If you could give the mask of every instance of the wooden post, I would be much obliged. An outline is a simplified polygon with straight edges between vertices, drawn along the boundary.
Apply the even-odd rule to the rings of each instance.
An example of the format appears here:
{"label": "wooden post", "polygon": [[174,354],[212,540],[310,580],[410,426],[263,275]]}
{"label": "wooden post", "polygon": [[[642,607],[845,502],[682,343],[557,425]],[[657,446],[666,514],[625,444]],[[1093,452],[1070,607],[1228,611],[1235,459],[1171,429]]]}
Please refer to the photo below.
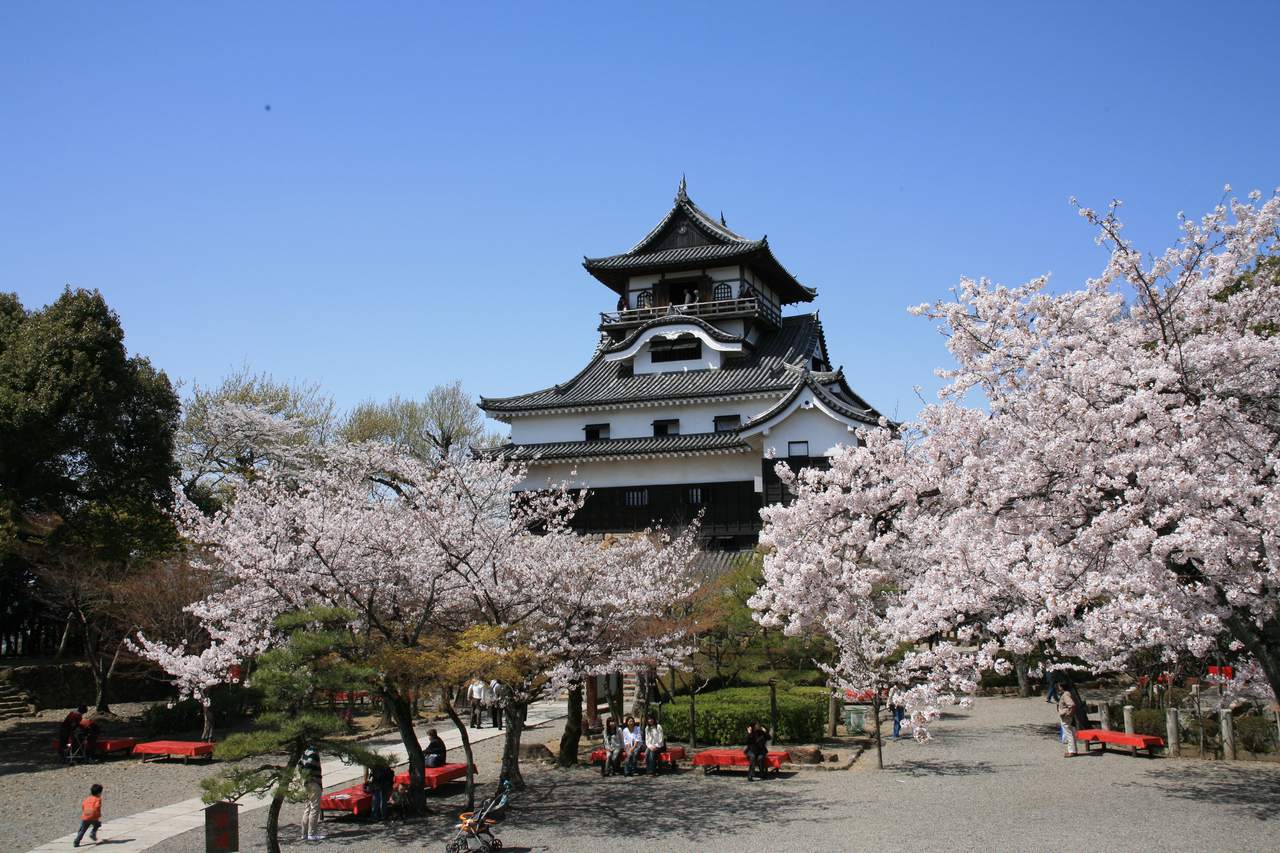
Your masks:
{"label": "wooden post", "polygon": [[690,693],[689,714],[689,733],[688,742],[691,753],[696,747],[696,711],[695,707],[697,690],[692,688]]}
{"label": "wooden post", "polygon": [[829,685],[828,703],[827,737],[832,738],[836,737],[839,709],[835,689]]}
{"label": "wooden post", "polygon": [[600,726],[598,710],[599,699],[598,695],[597,676],[591,675],[585,679],[585,698],[587,726],[590,730]]}
{"label": "wooden post", "polygon": [[776,692],[776,679],[771,678],[768,683],[770,691],[770,734],[772,739],[776,741],[779,737],[778,728],[778,712]]}
{"label": "wooden post", "polygon": [[[1131,735],[1135,734],[1134,721],[1134,707],[1130,704],[1123,706],[1123,721],[1125,734]],[[1136,747],[1128,747],[1129,754],[1136,755],[1137,751]]]}
{"label": "wooden post", "polygon": [[1105,700],[1098,703],[1099,725],[1102,730],[1110,730],[1109,706]]}
{"label": "wooden post", "polygon": [[1174,707],[1169,707],[1166,712],[1166,754],[1172,757],[1180,757],[1180,729],[1178,716],[1178,709]]}
{"label": "wooden post", "polygon": [[1224,708],[1219,711],[1221,738],[1222,740],[1224,759],[1233,761],[1237,759],[1237,753],[1234,732],[1233,719],[1229,708]]}

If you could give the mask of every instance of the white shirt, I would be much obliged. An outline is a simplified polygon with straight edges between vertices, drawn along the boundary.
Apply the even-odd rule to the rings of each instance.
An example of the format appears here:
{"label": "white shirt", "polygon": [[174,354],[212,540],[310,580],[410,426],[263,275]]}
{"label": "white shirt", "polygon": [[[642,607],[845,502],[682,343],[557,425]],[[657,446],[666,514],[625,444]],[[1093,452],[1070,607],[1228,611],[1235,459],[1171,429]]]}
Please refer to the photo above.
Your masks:
{"label": "white shirt", "polygon": [[479,681],[474,681],[469,689],[469,698],[483,700],[485,692],[485,687],[483,683]]}
{"label": "white shirt", "polygon": [[665,743],[664,733],[660,724],[645,728],[645,742],[647,747],[657,749],[663,747]]}
{"label": "white shirt", "polygon": [[630,749],[640,743],[641,739],[641,735],[638,725],[635,729],[627,728],[623,730],[623,745],[625,749]]}

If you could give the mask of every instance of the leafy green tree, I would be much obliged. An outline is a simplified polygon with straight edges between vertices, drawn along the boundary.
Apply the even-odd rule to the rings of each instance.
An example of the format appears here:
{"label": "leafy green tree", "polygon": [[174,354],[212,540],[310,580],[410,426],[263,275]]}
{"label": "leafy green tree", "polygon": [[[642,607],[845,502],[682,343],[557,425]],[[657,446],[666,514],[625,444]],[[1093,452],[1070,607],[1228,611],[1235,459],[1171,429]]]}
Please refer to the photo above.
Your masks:
{"label": "leafy green tree", "polygon": [[51,304],[37,311],[26,311],[14,294],[0,294],[0,560],[5,578],[0,588],[13,599],[0,602],[0,613],[23,612],[27,595],[80,630],[97,684],[97,706],[105,711],[111,662],[117,659],[123,632],[105,616],[112,584],[148,558],[171,549],[177,540],[167,512],[171,502],[170,481],[175,472],[173,438],[179,414],[179,402],[167,377],[143,357],[127,355],[120,320],[97,291],[67,289]]}
{"label": "leafy green tree", "polygon": [[[304,780],[297,769],[304,750],[313,745],[322,753],[370,766],[386,760],[345,737],[346,724],[329,709],[314,706],[318,691],[375,687],[376,676],[372,669],[351,662],[353,642],[349,627],[354,614],[338,608],[315,608],[279,617],[275,629],[289,636],[287,642],[259,657],[252,679],[254,688],[261,692],[263,712],[257,717],[254,730],[230,735],[215,748],[215,758],[240,763],[201,781],[204,801],[234,800],[247,795],[272,793],[266,828],[266,846],[271,853],[279,853],[278,831],[280,810],[285,801],[298,802],[305,798]],[[269,759],[258,764],[249,760],[261,757]]]}
{"label": "leafy green tree", "polygon": [[483,415],[458,381],[434,386],[421,401],[393,397],[385,403],[366,401],[351,411],[342,427],[343,438],[350,442],[373,441],[384,442],[424,460],[466,453],[469,447],[498,443],[502,439],[496,434],[486,432]]}

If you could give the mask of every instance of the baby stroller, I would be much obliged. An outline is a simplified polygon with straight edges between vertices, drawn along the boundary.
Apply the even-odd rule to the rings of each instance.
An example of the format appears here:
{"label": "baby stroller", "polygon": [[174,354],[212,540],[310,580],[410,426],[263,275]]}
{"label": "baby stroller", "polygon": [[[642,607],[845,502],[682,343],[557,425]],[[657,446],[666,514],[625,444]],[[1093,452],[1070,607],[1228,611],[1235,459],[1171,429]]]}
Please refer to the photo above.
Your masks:
{"label": "baby stroller", "polygon": [[468,851],[492,851],[501,849],[502,843],[492,832],[493,826],[505,819],[506,808],[509,802],[511,789],[510,782],[503,778],[494,797],[484,800],[474,812],[464,812],[459,815],[460,822],[456,825],[458,831],[455,837],[446,844],[446,853],[468,853]]}

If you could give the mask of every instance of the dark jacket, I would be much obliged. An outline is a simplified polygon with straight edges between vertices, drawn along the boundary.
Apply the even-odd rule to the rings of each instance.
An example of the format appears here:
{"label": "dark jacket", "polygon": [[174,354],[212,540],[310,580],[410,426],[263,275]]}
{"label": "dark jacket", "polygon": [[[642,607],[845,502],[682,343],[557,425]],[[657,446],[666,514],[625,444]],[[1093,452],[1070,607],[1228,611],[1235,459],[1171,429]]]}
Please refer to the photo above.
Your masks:
{"label": "dark jacket", "polygon": [[389,765],[378,765],[372,768],[370,775],[370,782],[372,786],[385,792],[390,792],[394,784],[395,772]]}
{"label": "dark jacket", "polygon": [[438,755],[441,764],[445,763],[447,750],[443,740],[437,736],[430,739],[425,749],[425,756]]}
{"label": "dark jacket", "polygon": [[763,754],[767,753],[768,749],[769,734],[767,729],[762,727],[751,732],[747,735],[745,751],[749,753]]}
{"label": "dark jacket", "polygon": [[315,747],[307,747],[304,751],[299,762],[298,766],[300,774],[308,781],[322,782],[322,775],[321,762],[319,754]]}

